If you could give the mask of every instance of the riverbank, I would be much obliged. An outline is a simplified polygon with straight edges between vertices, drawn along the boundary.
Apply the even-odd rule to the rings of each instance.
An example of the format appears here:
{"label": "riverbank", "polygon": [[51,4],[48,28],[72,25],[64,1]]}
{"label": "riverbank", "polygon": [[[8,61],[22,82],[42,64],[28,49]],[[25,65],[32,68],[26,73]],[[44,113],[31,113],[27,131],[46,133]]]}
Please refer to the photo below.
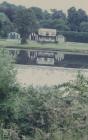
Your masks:
{"label": "riverbank", "polygon": [[0,39],[0,48],[4,47],[3,48],[9,47],[7,48],[19,48],[23,49],[21,48],[26,49],[36,49],[40,50],[38,49],[47,50],[59,51],[72,52],[77,52],[84,53],[88,53],[88,43],[81,43],[71,42],[57,43],[39,43],[35,41],[30,41],[29,39],[27,44],[20,44],[20,40],[6,39]]}
{"label": "riverbank", "polygon": [[88,69],[79,69],[71,68],[55,67],[43,66],[39,66],[23,65],[16,65],[17,73],[17,81],[23,86],[27,86],[31,85],[36,86],[52,86],[62,84],[69,81],[75,80],[79,70],[84,76],[88,77]]}

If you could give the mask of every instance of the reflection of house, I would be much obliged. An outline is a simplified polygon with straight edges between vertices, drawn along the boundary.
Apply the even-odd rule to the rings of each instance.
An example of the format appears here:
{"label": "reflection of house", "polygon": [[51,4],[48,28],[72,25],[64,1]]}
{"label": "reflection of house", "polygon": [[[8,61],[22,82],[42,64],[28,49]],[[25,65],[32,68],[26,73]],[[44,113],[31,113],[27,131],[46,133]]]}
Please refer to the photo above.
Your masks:
{"label": "reflection of house", "polygon": [[38,31],[38,36],[37,40],[40,42],[58,42],[58,38],[57,34],[56,29],[50,29],[40,28]]}
{"label": "reflection of house", "polygon": [[20,34],[19,34],[15,32],[10,32],[8,35],[8,39],[20,39]]}

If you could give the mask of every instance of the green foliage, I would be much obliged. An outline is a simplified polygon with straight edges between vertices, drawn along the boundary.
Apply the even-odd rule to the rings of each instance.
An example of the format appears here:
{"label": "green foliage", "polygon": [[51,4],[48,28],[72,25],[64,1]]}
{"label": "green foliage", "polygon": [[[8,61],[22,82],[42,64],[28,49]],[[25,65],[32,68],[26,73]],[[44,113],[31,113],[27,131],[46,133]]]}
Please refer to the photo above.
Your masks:
{"label": "green foliage", "polygon": [[[36,7],[32,7],[27,9],[27,8],[20,6],[16,6],[12,4],[5,2],[4,2],[0,4],[0,14],[1,12],[2,16],[0,16],[0,36],[3,37],[7,37],[8,33],[11,31],[19,32],[21,36],[22,40],[21,41],[22,44],[27,43],[27,39],[30,33],[33,32],[37,32],[37,29],[41,27],[48,28],[54,28],[58,30],[59,31],[67,31],[80,32],[80,33],[75,33],[69,35],[66,34],[66,36],[68,41],[71,40],[69,41],[83,42],[87,42],[87,35],[85,35],[86,33],[88,29],[87,21],[88,23],[88,17],[87,13],[83,10],[82,9],[78,9],[78,10],[74,7],[69,8],[68,10],[67,17],[66,14],[61,10],[51,9],[51,12],[48,12],[46,9],[45,11],[40,8]],[[68,39],[67,37],[71,35],[72,36]],[[83,33],[81,33],[82,32],[85,32],[85,34]],[[4,22],[3,20],[4,18]]]}
{"label": "green foliage", "polygon": [[[1,49],[0,58],[0,111],[0,134],[1,140],[5,140],[7,136],[8,140],[20,140],[23,138],[26,140],[71,140],[69,139],[76,140],[87,140],[88,134],[88,93],[88,80],[81,75],[79,71],[77,78],[76,80],[60,86],[56,87],[48,88],[50,87],[39,87],[33,88],[32,86],[28,88],[22,88],[18,86],[15,84],[14,71],[10,60],[6,51],[2,50]],[[3,137],[3,133],[5,136],[5,137]]]}
{"label": "green foliage", "polygon": [[66,19],[66,14],[61,10],[51,9],[52,15],[52,19],[61,19],[65,21]]}
{"label": "green foliage", "polygon": [[[16,12],[19,8],[19,5],[18,7],[13,4],[11,4],[7,2],[4,2],[0,4],[0,12],[2,12],[8,17],[11,22],[13,22],[15,18]],[[20,6],[20,8],[21,8],[21,7]]]}
{"label": "green foliage", "polygon": [[[8,121],[12,118],[11,115],[12,115],[11,111],[11,107],[12,101],[11,99],[13,95],[12,93],[15,93],[15,89],[14,86],[15,88],[15,70],[12,64],[11,65],[11,61],[12,61],[7,52],[8,51],[6,51],[2,49],[1,51],[0,49],[0,120],[3,120],[7,122]],[[13,92],[13,87],[14,89],[14,90]]]}
{"label": "green foliage", "polygon": [[[77,77],[76,81],[67,84],[60,87],[50,88],[45,87],[43,88],[39,88],[33,89],[35,88],[31,87],[28,89],[24,90],[20,97],[19,102],[19,104],[16,104],[16,108],[15,112],[16,116],[15,116],[19,125],[21,132],[22,135],[28,136],[36,140],[38,139],[41,140],[48,140],[46,139],[52,140],[50,139],[59,140],[70,140],[70,139],[74,140],[79,139],[77,140],[82,139],[82,140],[88,136],[88,122],[87,124],[88,118],[88,108],[87,110],[88,102],[88,94],[87,96],[88,88],[88,81],[79,73]],[[64,86],[64,90],[60,90],[63,88]]]}
{"label": "green foliage", "polygon": [[81,22],[86,21],[87,21],[88,18],[86,17],[88,17],[85,11],[81,9],[76,10],[76,8],[74,7],[70,7],[72,8],[68,9],[68,23],[71,30],[72,31],[79,31],[79,27]]}
{"label": "green foliage", "polygon": [[23,8],[25,9],[19,9],[19,11],[17,13],[15,22],[19,33],[20,33],[22,39],[21,42],[23,44],[27,43],[27,39],[29,36],[29,35],[33,30],[34,27],[35,29],[36,24],[37,26],[35,16],[32,11],[33,10],[28,9],[30,10]]}
{"label": "green foliage", "polygon": [[7,16],[3,13],[0,13],[0,28],[1,28],[0,32],[0,36],[7,37],[8,33],[13,29],[13,26],[11,22]]}
{"label": "green foliage", "polygon": [[62,19],[51,19],[47,20],[42,20],[40,23],[43,27],[48,28],[46,27],[51,28],[53,28],[58,30],[59,31],[66,31],[70,30],[66,22],[67,21],[65,21]]}
{"label": "green foliage", "polygon": [[[12,64],[12,61],[7,51],[2,49],[0,52],[0,140],[23,140],[21,139],[30,140],[88,140],[88,80],[79,72],[76,80],[71,82],[60,85],[57,87],[40,87],[32,88],[34,87],[24,88],[20,87],[16,82],[15,76],[16,72]],[[81,29],[81,31],[87,31],[87,23],[86,19],[87,19],[85,12],[81,9],[77,10],[73,7],[68,12],[68,19],[65,19],[63,11],[53,11],[53,15],[40,9],[35,8],[27,9],[19,6],[19,12],[17,9],[17,16],[15,20],[17,25],[16,27],[21,35],[24,43],[30,32],[34,32],[37,28],[36,18],[38,19],[41,26],[45,27],[56,28],[59,30],[65,30],[70,29],[74,31],[79,31],[79,26]],[[65,36],[68,42],[69,41],[84,42],[88,42],[88,32],[68,32],[60,32]],[[7,28],[11,27],[10,23],[14,23],[14,18],[7,14],[8,12],[5,11],[0,13],[0,30],[6,33]],[[9,7],[8,3],[4,3],[4,7]],[[27,57],[25,57],[25,61],[29,61]],[[23,56],[23,52],[21,51],[20,55]],[[5,8],[11,10],[12,5],[10,8]],[[4,27],[6,22],[6,28]],[[48,18],[49,15],[49,20]]]}
{"label": "green foliage", "polygon": [[88,22],[81,22],[80,25],[80,31],[83,32],[88,32]]}
{"label": "green foliage", "polygon": [[81,42],[88,43],[88,32],[80,32],[66,31],[61,31],[63,32],[58,32],[61,34],[65,36],[66,40],[66,41],[71,42]]}
{"label": "green foliage", "polygon": [[35,15],[38,21],[42,20],[44,17],[43,10],[41,8],[35,7],[31,7],[30,10],[32,10],[32,11]]}

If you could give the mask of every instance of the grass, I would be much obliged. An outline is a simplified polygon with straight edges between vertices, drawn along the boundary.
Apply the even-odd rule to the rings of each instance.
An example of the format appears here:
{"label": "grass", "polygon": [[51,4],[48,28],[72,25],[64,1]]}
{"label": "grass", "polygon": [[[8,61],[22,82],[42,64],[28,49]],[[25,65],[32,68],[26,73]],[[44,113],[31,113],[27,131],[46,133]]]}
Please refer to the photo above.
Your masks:
{"label": "grass", "polygon": [[1,39],[0,42],[0,47],[10,47],[23,48],[38,49],[44,49],[59,50],[68,51],[75,52],[79,52],[88,53],[88,43],[77,43],[71,42],[59,43],[55,44],[57,43],[46,43],[42,44],[37,42],[32,41],[28,41],[28,44],[21,45],[19,40],[10,40],[6,39],[8,40],[4,39]]}

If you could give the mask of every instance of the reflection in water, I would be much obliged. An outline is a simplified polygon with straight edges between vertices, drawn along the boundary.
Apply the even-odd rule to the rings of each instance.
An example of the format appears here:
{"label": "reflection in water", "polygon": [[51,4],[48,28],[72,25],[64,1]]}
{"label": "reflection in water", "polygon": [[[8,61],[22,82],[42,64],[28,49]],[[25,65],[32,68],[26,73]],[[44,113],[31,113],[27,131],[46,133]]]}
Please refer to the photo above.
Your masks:
{"label": "reflection in water", "polygon": [[[37,66],[21,65],[16,65],[17,71],[18,71],[17,74],[17,81],[23,85],[27,86],[30,85],[37,86],[41,86],[48,85],[46,86],[58,85],[68,81],[73,80],[75,79],[77,74],[79,70],[80,69],[64,68],[55,67],[41,66]],[[86,75],[87,77],[88,75],[88,69],[83,69],[81,70],[80,70],[82,74]]]}

